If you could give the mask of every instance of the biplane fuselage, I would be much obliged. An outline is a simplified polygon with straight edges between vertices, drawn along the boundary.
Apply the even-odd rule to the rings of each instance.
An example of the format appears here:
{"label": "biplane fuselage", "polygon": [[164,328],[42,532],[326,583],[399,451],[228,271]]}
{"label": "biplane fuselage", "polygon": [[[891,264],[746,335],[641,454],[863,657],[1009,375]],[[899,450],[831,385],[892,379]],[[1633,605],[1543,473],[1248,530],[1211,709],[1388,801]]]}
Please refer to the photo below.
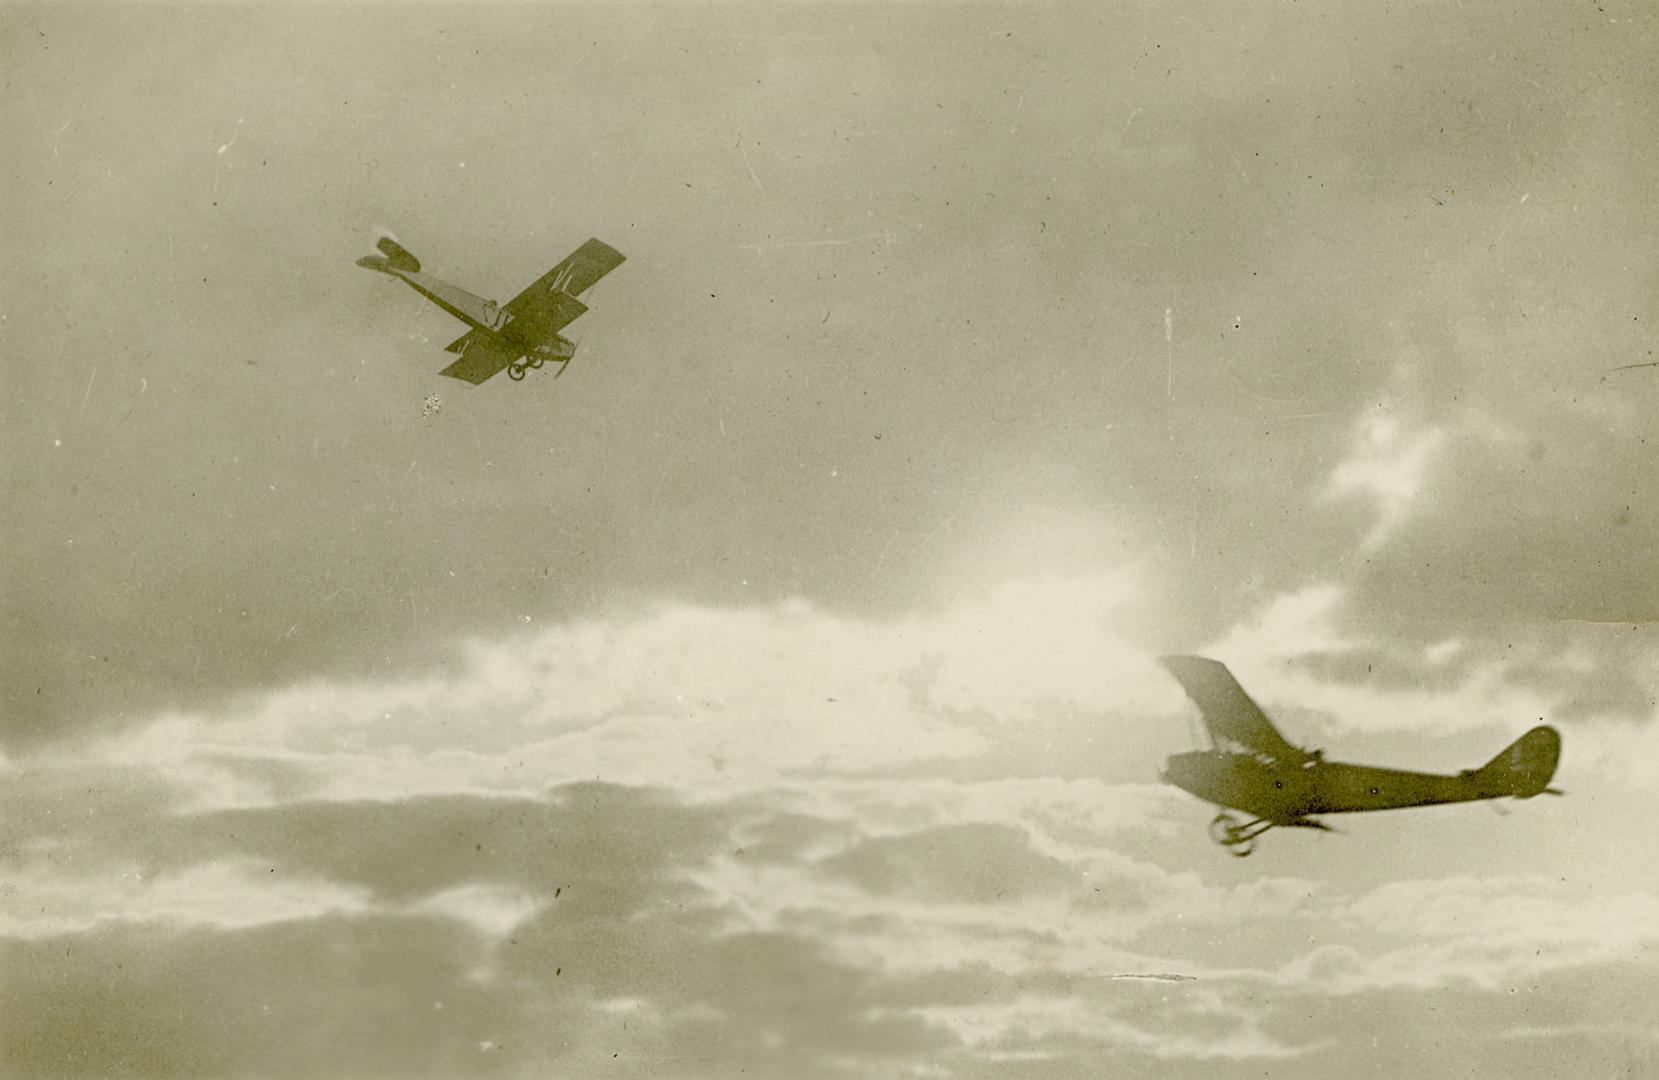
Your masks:
{"label": "biplane fuselage", "polygon": [[[1241,856],[1250,852],[1256,836],[1273,827],[1325,828],[1316,815],[1381,810],[1503,798],[1529,798],[1541,793],[1560,794],[1548,786],[1560,757],[1560,735],[1548,725],[1532,728],[1483,766],[1453,775],[1416,772],[1326,761],[1320,751],[1306,752],[1287,742],[1221,663],[1201,657],[1165,657],[1162,661],[1200,709],[1215,748],[1171,755],[1162,774],[1165,781],[1224,809],[1211,824],[1212,837]],[[1239,823],[1227,813],[1227,808],[1253,815],[1254,821]]]}
{"label": "biplane fuselage", "polygon": [[390,267],[381,271],[402,280],[441,309],[480,332],[491,335],[504,347],[517,349],[520,356],[537,355],[562,361],[574,354],[575,345],[556,331],[549,333],[535,325],[533,321],[516,318],[501,306],[441,279],[420,271],[407,271]]}
{"label": "biplane fuselage", "polygon": [[1165,771],[1166,781],[1207,801],[1285,823],[1310,815],[1394,809],[1507,797],[1522,797],[1507,778],[1483,776],[1480,769],[1456,775],[1431,774],[1320,760],[1286,765],[1264,760],[1255,754],[1198,750],[1169,757]]}
{"label": "biplane fuselage", "polygon": [[566,365],[573,356],[577,345],[558,332],[589,309],[577,297],[625,259],[621,254],[595,238],[591,239],[508,303],[500,305],[422,271],[415,257],[388,237],[379,241],[380,254],[358,259],[358,265],[402,280],[445,312],[468,324],[468,332],[445,348],[461,356],[440,373],[477,385],[504,369],[516,380],[550,360]]}

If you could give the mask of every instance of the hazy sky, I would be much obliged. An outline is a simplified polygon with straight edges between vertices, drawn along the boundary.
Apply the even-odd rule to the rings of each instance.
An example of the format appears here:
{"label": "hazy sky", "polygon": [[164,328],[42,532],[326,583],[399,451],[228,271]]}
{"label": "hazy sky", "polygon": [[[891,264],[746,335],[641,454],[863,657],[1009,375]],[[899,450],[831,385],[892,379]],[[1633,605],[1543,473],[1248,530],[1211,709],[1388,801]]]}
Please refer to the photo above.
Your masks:
{"label": "hazy sky", "polygon": [[[7,1075],[205,1077],[1066,1077],[1123,1070],[1174,1077],[1635,1075],[1659,1067],[1659,868],[1638,843],[1659,807],[1659,366],[1659,310],[1659,33],[1645,4],[1514,5],[513,5],[7,6],[0,15],[0,499],[0,1063]],[[1270,833],[1248,861],[1207,843],[1208,807],[1155,781],[1164,754],[1189,748],[1192,710],[1151,658],[1175,650],[1226,659],[1292,738],[1341,758],[1449,771],[1476,764],[1540,719],[1564,731],[1563,799],[1350,818],[1339,836]],[[472,387],[437,376],[460,325],[397,283],[352,266],[386,228],[438,275],[503,302],[592,235],[629,258],[590,294],[570,371]]]}

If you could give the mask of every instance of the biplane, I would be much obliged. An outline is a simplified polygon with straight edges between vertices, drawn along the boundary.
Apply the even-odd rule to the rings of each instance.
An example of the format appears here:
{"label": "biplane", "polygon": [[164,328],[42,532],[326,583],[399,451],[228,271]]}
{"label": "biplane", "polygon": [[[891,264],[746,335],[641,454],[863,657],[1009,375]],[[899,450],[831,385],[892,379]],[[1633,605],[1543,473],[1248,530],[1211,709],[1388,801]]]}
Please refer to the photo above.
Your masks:
{"label": "biplane", "polygon": [[[1539,794],[1563,794],[1549,785],[1558,763],[1562,738],[1554,728],[1543,724],[1525,733],[1484,765],[1449,776],[1326,761],[1321,751],[1297,748],[1282,735],[1221,662],[1197,656],[1167,656],[1159,659],[1198,707],[1212,743],[1211,749],[1171,755],[1161,779],[1221,808],[1210,824],[1210,837],[1239,857],[1251,854],[1258,837],[1273,827],[1295,827],[1334,831],[1315,815],[1392,809],[1502,798],[1528,799]],[[1234,810],[1251,816],[1241,821]]]}
{"label": "biplane", "polygon": [[384,237],[376,244],[381,254],[362,257],[356,264],[400,279],[448,313],[470,325],[468,331],[445,348],[460,356],[439,374],[477,385],[505,369],[515,382],[550,360],[559,363],[558,377],[573,357],[577,346],[559,332],[589,309],[578,297],[625,260],[623,255],[598,239],[590,239],[505,305],[498,305],[422,271],[419,260],[390,237]]}

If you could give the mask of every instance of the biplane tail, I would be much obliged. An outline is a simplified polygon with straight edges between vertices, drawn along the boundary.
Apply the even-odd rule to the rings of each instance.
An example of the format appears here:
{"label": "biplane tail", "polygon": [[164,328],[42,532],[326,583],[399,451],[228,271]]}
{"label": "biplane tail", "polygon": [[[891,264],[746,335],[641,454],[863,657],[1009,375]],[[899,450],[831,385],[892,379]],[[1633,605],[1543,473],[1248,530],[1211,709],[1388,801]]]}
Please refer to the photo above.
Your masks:
{"label": "biplane tail", "polygon": [[383,236],[376,245],[383,254],[366,256],[356,261],[358,266],[382,272],[400,271],[413,273],[420,271],[420,261],[389,236]]}
{"label": "biplane tail", "polygon": [[1525,733],[1483,766],[1470,774],[1483,790],[1495,791],[1495,797],[1531,798],[1541,793],[1562,794],[1548,785],[1557,768],[1561,749],[1561,737],[1554,727],[1541,725]]}

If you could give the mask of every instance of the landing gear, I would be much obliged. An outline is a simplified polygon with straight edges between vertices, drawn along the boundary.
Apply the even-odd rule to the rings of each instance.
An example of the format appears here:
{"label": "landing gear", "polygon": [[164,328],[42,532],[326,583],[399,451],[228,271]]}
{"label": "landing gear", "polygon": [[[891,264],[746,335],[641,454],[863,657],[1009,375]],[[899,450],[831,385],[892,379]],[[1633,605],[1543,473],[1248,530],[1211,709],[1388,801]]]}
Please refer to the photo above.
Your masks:
{"label": "landing gear", "polygon": [[1231,813],[1222,810],[1211,822],[1209,828],[1210,837],[1216,843],[1228,848],[1232,854],[1238,857],[1248,856],[1255,848],[1256,838],[1274,826],[1273,822],[1258,818],[1243,824]]}
{"label": "landing gear", "polygon": [[522,381],[530,371],[542,369],[551,359],[559,365],[554,375],[555,379],[564,372],[575,352],[575,345],[561,338],[553,344],[545,344],[534,347],[531,351],[515,360],[507,366],[507,374],[515,381]]}

